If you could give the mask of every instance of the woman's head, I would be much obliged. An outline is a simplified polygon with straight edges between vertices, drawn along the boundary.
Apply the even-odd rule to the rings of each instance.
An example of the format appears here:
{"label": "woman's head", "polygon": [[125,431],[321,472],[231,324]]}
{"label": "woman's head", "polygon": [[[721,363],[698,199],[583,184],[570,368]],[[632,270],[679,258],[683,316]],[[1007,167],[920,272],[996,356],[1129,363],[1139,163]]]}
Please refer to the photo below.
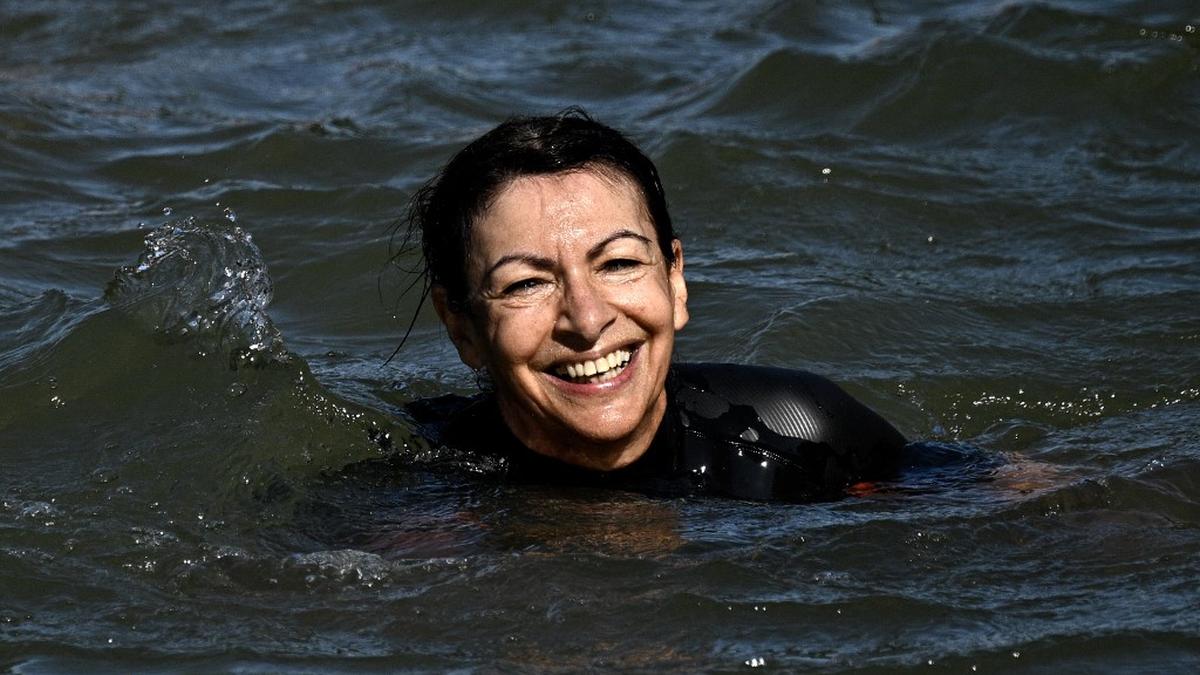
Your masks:
{"label": "woman's head", "polygon": [[576,112],[554,117],[517,119],[501,125],[463,149],[415,200],[413,224],[421,227],[434,304],[465,364],[489,372],[503,418],[518,439],[537,452],[592,468],[609,469],[629,463],[646,451],[666,408],[665,381],[677,332],[687,321],[682,249],[672,230],[663,191],[652,163],[620,134]]}

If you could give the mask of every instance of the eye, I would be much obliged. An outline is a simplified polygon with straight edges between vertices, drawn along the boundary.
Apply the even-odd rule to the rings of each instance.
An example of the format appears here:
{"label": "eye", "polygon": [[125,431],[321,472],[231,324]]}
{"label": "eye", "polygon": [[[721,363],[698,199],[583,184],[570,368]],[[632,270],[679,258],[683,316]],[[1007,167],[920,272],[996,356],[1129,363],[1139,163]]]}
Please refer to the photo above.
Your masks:
{"label": "eye", "polygon": [[641,261],[629,258],[615,258],[606,261],[601,265],[603,271],[616,272],[627,271],[635,268],[641,265]]}
{"label": "eye", "polygon": [[545,280],[537,278],[526,278],[510,284],[503,289],[502,293],[507,296],[520,295],[531,293],[547,282]]}

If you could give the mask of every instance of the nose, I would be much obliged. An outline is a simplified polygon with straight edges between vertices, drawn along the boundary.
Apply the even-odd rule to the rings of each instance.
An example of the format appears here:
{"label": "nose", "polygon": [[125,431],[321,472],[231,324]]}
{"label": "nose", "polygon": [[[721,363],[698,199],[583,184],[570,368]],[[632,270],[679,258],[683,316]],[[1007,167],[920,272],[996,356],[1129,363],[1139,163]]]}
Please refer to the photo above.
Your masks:
{"label": "nose", "polygon": [[559,314],[556,325],[556,331],[561,342],[574,349],[584,350],[594,345],[609,326],[616,320],[617,313],[616,309],[606,296],[602,289],[598,288],[594,280],[585,277],[565,280]]}

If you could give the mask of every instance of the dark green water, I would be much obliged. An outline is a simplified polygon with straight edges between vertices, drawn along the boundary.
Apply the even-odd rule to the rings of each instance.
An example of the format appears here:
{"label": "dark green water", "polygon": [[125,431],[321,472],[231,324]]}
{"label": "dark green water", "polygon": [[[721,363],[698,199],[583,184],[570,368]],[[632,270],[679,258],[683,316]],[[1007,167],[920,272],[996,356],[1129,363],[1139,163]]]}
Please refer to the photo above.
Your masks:
{"label": "dark green water", "polygon": [[[1195,672],[1200,666],[1200,13],[1196,2],[507,2],[236,2],[215,3],[0,2],[0,668],[21,672],[532,671]],[[412,192],[457,148],[511,113],[550,113],[574,103],[635,136],[659,164],[685,244],[692,321],[680,338],[679,357],[813,369],[843,384],[912,437],[972,446],[1001,469],[916,472],[881,493],[821,505],[779,505],[516,487],[421,468],[440,453],[413,439],[397,412],[406,400],[473,387],[430,311],[421,314],[409,344],[385,366],[415,306],[397,293],[410,280],[386,267],[389,229]],[[191,248],[136,273],[145,235],[170,222]]]}

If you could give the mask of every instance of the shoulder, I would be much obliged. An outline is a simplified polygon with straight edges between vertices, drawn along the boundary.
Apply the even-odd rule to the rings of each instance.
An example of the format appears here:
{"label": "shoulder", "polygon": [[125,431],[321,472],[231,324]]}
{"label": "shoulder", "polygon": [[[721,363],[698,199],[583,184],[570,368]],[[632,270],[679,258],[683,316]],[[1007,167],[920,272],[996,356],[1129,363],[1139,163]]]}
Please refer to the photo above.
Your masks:
{"label": "shoulder", "polygon": [[418,434],[434,445],[478,452],[490,452],[510,440],[511,436],[502,420],[493,396],[486,394],[467,396],[448,394],[432,398],[415,400],[405,405],[405,411],[412,421]]}
{"label": "shoulder", "polygon": [[781,461],[806,467],[810,475],[815,468],[837,466],[847,479],[861,480],[882,477],[893,469],[907,440],[885,419],[826,378],[804,371],[769,367],[708,363],[704,364],[677,364],[673,370],[672,394],[680,422],[691,438],[701,438],[777,457]]}
{"label": "shoulder", "polygon": [[883,425],[903,444],[903,437],[873,411],[828,379],[810,372],[772,367],[726,364],[701,363],[697,364],[680,364],[675,367],[677,397],[683,409],[708,418],[720,417],[741,408],[743,413],[733,415],[744,421],[748,412],[763,427],[781,436],[819,442],[832,442],[865,422],[875,426]]}

